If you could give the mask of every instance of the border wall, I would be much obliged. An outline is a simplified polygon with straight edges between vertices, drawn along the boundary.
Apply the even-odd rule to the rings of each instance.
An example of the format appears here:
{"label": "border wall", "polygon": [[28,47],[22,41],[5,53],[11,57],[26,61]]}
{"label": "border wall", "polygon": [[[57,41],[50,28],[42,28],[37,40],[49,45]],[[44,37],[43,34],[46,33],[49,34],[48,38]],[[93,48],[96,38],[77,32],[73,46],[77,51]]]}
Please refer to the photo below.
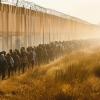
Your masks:
{"label": "border wall", "polygon": [[19,48],[23,46],[28,47],[26,46],[31,46],[41,44],[49,43],[55,41],[64,41],[84,39],[91,38],[97,38],[99,33],[100,33],[100,29],[99,26],[91,24],[87,22],[77,18],[70,16],[64,14],[53,10],[44,8],[29,2],[29,5],[27,1],[26,3],[16,1],[16,2],[13,0],[13,1],[12,5],[9,1],[7,3],[7,0],[2,0],[2,1],[0,4],[0,49],[3,50],[8,50],[12,48],[12,49]]}

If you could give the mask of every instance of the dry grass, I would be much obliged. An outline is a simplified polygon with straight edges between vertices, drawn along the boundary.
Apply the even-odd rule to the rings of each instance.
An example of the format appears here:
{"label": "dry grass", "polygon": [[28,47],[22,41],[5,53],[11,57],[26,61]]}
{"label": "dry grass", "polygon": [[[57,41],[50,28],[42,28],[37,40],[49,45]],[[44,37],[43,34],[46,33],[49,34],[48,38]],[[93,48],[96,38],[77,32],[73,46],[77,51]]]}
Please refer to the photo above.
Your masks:
{"label": "dry grass", "polygon": [[62,58],[48,65],[34,68],[34,70],[30,70],[24,74],[20,76],[12,77],[11,79],[3,81],[0,82],[0,100],[100,100],[100,53],[99,51],[88,53],[80,51],[81,52],[74,52],[70,54],[69,54]]}

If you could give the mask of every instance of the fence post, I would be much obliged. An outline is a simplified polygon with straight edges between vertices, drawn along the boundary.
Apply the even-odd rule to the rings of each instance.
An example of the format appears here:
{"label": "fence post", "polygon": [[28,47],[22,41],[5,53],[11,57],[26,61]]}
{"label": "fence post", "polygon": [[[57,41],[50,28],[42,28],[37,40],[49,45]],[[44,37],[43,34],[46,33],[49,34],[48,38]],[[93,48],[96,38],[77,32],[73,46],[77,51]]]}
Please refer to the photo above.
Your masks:
{"label": "fence post", "polygon": [[19,0],[16,1],[16,7],[18,4]]}

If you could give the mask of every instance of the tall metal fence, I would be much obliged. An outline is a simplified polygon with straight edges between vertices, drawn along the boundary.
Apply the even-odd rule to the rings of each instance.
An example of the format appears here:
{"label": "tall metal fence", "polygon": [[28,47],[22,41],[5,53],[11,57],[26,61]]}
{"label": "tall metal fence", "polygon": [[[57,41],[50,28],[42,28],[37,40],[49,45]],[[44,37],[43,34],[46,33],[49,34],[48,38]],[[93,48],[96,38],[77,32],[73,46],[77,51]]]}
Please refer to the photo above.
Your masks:
{"label": "tall metal fence", "polygon": [[[98,35],[99,31],[99,27],[78,19],[70,16],[68,16],[62,13],[41,7],[31,2],[29,2],[21,0],[1,0],[0,7],[0,49],[3,50],[8,50],[12,48],[12,49],[19,48],[23,46],[28,47],[26,46],[31,46],[35,45],[48,43],[54,41],[65,41],[67,40],[78,39],[93,38]],[[88,34],[86,33],[90,33],[90,35]]]}

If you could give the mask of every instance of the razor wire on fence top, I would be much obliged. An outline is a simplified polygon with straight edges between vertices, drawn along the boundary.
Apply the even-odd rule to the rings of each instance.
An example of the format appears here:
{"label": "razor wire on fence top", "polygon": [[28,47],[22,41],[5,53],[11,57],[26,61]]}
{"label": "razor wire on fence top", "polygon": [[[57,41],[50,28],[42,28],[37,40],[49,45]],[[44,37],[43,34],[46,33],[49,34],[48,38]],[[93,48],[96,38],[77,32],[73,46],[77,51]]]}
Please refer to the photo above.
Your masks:
{"label": "razor wire on fence top", "polygon": [[41,12],[53,15],[67,19],[70,19],[74,21],[81,22],[86,23],[84,24],[89,24],[89,23],[83,20],[81,20],[75,17],[70,16],[58,11],[56,11],[52,9],[42,7],[36,4],[32,1],[31,3],[31,1],[23,0],[0,0],[1,3],[3,4],[7,4],[19,7],[23,7],[27,9],[31,9],[32,10]]}
{"label": "razor wire on fence top", "polygon": [[[53,11],[48,10],[48,9],[35,4],[36,3],[24,0],[0,0],[1,3],[3,4],[7,4],[19,7],[23,7],[29,9],[38,11],[46,13],[49,13]],[[51,14],[53,14],[52,12]]]}
{"label": "razor wire on fence top", "polygon": [[38,5],[33,2],[24,0],[0,0],[1,3],[3,4],[7,4],[19,7],[22,7],[33,10],[38,11],[45,13],[52,14],[50,15],[55,15],[60,17],[67,18],[68,18],[69,20],[70,16],[68,16],[65,14],[54,10],[42,7]]}
{"label": "razor wire on fence top", "polygon": [[36,3],[24,0],[0,0],[0,2],[4,4],[8,4],[20,7],[24,7],[28,9],[32,8],[30,9],[34,10],[36,10],[34,9],[41,11],[45,11],[47,9],[45,8],[35,4]]}
{"label": "razor wire on fence top", "polygon": [[0,3],[8,4],[20,7],[24,7],[29,9],[30,7],[34,7],[35,3],[34,2],[30,2],[25,0],[0,0],[2,2]]}
{"label": "razor wire on fence top", "polygon": [[0,0],[0,2],[5,4],[16,5],[17,1],[18,0]]}

